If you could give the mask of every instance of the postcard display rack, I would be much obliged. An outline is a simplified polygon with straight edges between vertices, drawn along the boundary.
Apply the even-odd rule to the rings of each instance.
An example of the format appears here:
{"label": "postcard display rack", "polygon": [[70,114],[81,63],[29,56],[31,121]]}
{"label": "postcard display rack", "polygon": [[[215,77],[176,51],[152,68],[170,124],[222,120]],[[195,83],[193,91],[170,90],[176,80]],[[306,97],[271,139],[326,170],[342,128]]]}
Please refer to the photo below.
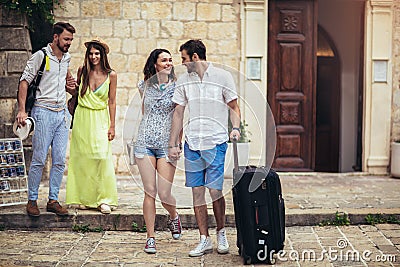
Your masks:
{"label": "postcard display rack", "polygon": [[27,202],[27,179],[25,162],[22,143],[20,139],[16,138],[6,138],[4,139],[0,139],[0,206],[6,206],[24,204]]}

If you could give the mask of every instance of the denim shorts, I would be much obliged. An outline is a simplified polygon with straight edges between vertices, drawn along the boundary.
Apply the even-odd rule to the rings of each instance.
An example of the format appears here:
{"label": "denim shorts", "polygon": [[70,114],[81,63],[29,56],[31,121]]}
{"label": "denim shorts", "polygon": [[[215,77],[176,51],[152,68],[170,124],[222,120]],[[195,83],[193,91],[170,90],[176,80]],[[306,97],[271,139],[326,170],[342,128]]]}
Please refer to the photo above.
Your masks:
{"label": "denim shorts", "polygon": [[185,160],[185,164],[186,186],[191,187],[206,186],[205,187],[223,191],[222,190],[223,188],[224,176],[224,166],[225,156],[227,148],[227,143],[223,143],[215,146],[214,148],[207,150],[191,150],[185,141],[184,150]]}
{"label": "denim shorts", "polygon": [[140,158],[144,158],[145,154],[147,156],[155,157],[157,159],[162,158],[166,158],[168,154],[167,150],[163,149],[151,148],[135,146],[135,152],[134,150],[135,157]]}

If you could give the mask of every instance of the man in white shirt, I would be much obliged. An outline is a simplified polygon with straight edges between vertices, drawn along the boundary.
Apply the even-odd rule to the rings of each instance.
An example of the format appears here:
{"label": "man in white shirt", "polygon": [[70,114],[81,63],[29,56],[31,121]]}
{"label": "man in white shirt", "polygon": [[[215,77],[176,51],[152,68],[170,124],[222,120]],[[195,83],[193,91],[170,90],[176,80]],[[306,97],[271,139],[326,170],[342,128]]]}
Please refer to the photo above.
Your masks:
{"label": "man in white shirt", "polygon": [[40,215],[40,211],[37,205],[38,193],[41,178],[49,147],[51,146],[52,158],[52,163],[49,180],[49,195],[46,210],[61,216],[68,215],[68,210],[60,205],[58,201],[58,196],[65,166],[65,159],[71,116],[66,107],[66,89],[70,92],[75,89],[76,82],[70,74],[67,80],[68,69],[71,58],[68,51],[73,39],[75,28],[68,23],[63,22],[59,22],[53,25],[53,41],[44,48],[46,55],[41,51],[36,51],[28,61],[24,71],[20,79],[18,98],[18,106],[19,110],[16,119],[19,124],[24,125],[27,117],[25,110],[25,100],[28,86],[36,77],[44,57],[46,62],[42,77],[36,95],[35,103],[31,113],[35,123],[34,134],[32,140],[32,144],[33,154],[28,176],[28,202],[26,207],[28,215],[36,217]]}
{"label": "man in white shirt", "polygon": [[[213,210],[217,226],[217,253],[224,254],[229,252],[229,247],[225,231],[225,201],[222,191],[224,176],[224,163],[228,139],[240,138],[240,111],[237,101],[236,87],[232,76],[229,72],[217,67],[206,61],[206,48],[201,40],[189,40],[180,47],[182,62],[187,68],[187,72],[178,79],[173,99],[176,105],[173,117],[169,147],[169,156],[172,161],[178,159],[181,152],[179,134],[183,126],[183,118],[185,107],[188,106],[189,116],[189,121],[185,131],[185,143],[184,147],[185,163],[186,186],[192,188],[194,210],[200,234],[200,241],[197,247],[189,252],[189,256],[196,257],[212,251],[213,247],[209,234],[207,221],[208,217],[205,196],[206,187],[208,189],[213,202]],[[229,137],[228,136],[228,112],[230,112],[230,117],[233,127]]]}

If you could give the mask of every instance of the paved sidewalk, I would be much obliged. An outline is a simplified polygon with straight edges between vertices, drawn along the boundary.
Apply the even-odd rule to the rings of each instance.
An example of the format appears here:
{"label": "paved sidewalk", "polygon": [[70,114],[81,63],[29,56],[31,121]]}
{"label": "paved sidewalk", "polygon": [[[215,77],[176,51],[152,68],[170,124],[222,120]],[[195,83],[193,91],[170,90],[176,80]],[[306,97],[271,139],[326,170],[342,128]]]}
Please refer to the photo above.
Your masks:
{"label": "paved sidewalk", "polygon": [[[157,249],[157,254],[151,255],[143,253],[145,234],[127,231],[107,231],[99,233],[90,232],[85,234],[69,231],[19,231],[9,230],[0,232],[0,266],[64,266],[68,267],[87,266],[125,266],[216,266],[221,267],[242,266],[242,260],[235,245],[236,235],[235,228],[227,228],[227,234],[230,245],[230,254],[222,255],[217,254],[215,250],[216,237],[214,230],[210,234],[215,246],[212,254],[194,258],[188,257],[188,251],[196,246],[198,241],[198,235],[197,230],[184,230],[181,240],[172,240],[170,233],[165,231],[156,233]],[[363,225],[339,227],[333,226],[328,227],[308,226],[301,227],[297,226],[286,228],[286,244],[284,250],[276,259],[276,266],[400,266],[400,225],[393,225],[383,224],[375,226],[367,226]]]}
{"label": "paved sidewalk", "polygon": [[[282,187],[286,210],[286,226],[305,225],[316,225],[323,221],[334,220],[336,211],[348,213],[351,224],[366,224],[365,218],[369,214],[381,214],[392,215],[400,219],[400,180],[386,176],[371,176],[360,173],[344,174],[310,173],[302,174],[279,173],[281,178]],[[38,218],[31,218],[26,215],[25,205],[5,207],[0,207],[0,225],[8,229],[23,229],[30,228],[47,229],[51,228],[60,229],[71,229],[74,224],[88,224],[92,226],[100,226],[104,229],[125,230],[132,230],[132,222],[137,223],[140,228],[143,224],[142,207],[143,192],[139,176],[117,176],[118,183],[119,205],[118,209],[109,215],[104,215],[96,210],[85,210],[69,209],[71,215],[66,218],[61,218],[45,211],[48,192],[47,180],[41,184],[38,203],[42,215]],[[192,205],[191,189],[184,187],[184,176],[176,176],[173,187],[173,193],[176,197],[178,210],[181,215],[184,227],[196,228]],[[227,226],[235,227],[231,189],[232,185],[232,179],[225,179],[224,192],[226,202]],[[161,230],[165,228],[167,218],[166,211],[162,208],[161,203],[157,200],[157,229]],[[65,199],[65,176],[59,196],[62,204]],[[214,224],[214,219],[212,215],[212,205],[209,204],[209,220],[212,227]]]}
{"label": "paved sidewalk", "polygon": [[[60,217],[45,211],[48,189],[47,182],[42,183],[39,196],[40,218],[32,218],[26,215],[25,205],[0,207],[0,237],[0,266],[180,266],[242,266],[242,260],[238,255],[236,245],[236,235],[231,192],[232,180],[226,179],[224,194],[226,198],[228,237],[231,246],[229,255],[219,255],[215,252],[202,257],[190,258],[187,253],[198,243],[198,233],[192,207],[191,191],[184,187],[184,176],[177,176],[173,188],[173,192],[177,199],[177,205],[185,229],[181,240],[174,242],[166,228],[167,215],[157,200],[157,242],[158,254],[149,256],[143,252],[145,233],[134,232],[143,226],[142,205],[143,193],[139,177],[118,176],[119,208],[110,215],[104,215],[96,210],[79,210],[71,208],[69,217]],[[316,173],[298,174],[280,173],[286,209],[286,236],[284,253],[277,260],[277,266],[400,266],[400,225],[393,224],[366,225],[366,217],[378,220],[380,215],[387,219],[391,216],[392,220],[400,220],[400,179],[359,174],[326,174]],[[334,221],[336,211],[348,213],[351,226],[317,226],[320,222]],[[79,233],[72,231],[73,228],[97,230],[104,230],[99,233],[95,232]],[[209,222],[211,228],[215,226],[211,205],[209,205]],[[60,194],[60,202],[65,201],[65,177]],[[211,236],[215,243],[215,230],[211,229]]]}

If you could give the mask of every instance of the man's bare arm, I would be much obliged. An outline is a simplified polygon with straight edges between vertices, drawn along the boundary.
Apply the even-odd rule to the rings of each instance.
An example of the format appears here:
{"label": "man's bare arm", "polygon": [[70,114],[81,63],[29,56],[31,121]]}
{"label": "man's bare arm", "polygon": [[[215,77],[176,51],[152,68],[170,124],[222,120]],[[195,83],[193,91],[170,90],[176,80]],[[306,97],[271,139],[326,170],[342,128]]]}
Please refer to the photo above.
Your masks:
{"label": "man's bare arm", "polygon": [[18,113],[16,119],[19,125],[25,125],[25,121],[28,115],[27,114],[25,111],[25,104],[27,93],[28,86],[29,86],[27,81],[26,80],[22,80],[21,82],[20,80],[18,91],[18,100],[17,98],[18,104]]}
{"label": "man's bare arm", "polygon": [[169,144],[169,157],[173,160],[177,160],[181,151],[179,145],[181,142],[182,131],[183,125],[183,118],[184,114],[185,106],[180,105],[176,105],[173,116],[171,130]]}
{"label": "man's bare arm", "polygon": [[240,131],[238,130],[240,127],[241,116],[240,109],[237,102],[237,99],[234,99],[228,103],[228,105],[230,109],[230,118],[232,126],[232,130],[230,134],[230,140],[234,140],[233,139],[235,136],[237,140],[238,139],[240,138]]}

